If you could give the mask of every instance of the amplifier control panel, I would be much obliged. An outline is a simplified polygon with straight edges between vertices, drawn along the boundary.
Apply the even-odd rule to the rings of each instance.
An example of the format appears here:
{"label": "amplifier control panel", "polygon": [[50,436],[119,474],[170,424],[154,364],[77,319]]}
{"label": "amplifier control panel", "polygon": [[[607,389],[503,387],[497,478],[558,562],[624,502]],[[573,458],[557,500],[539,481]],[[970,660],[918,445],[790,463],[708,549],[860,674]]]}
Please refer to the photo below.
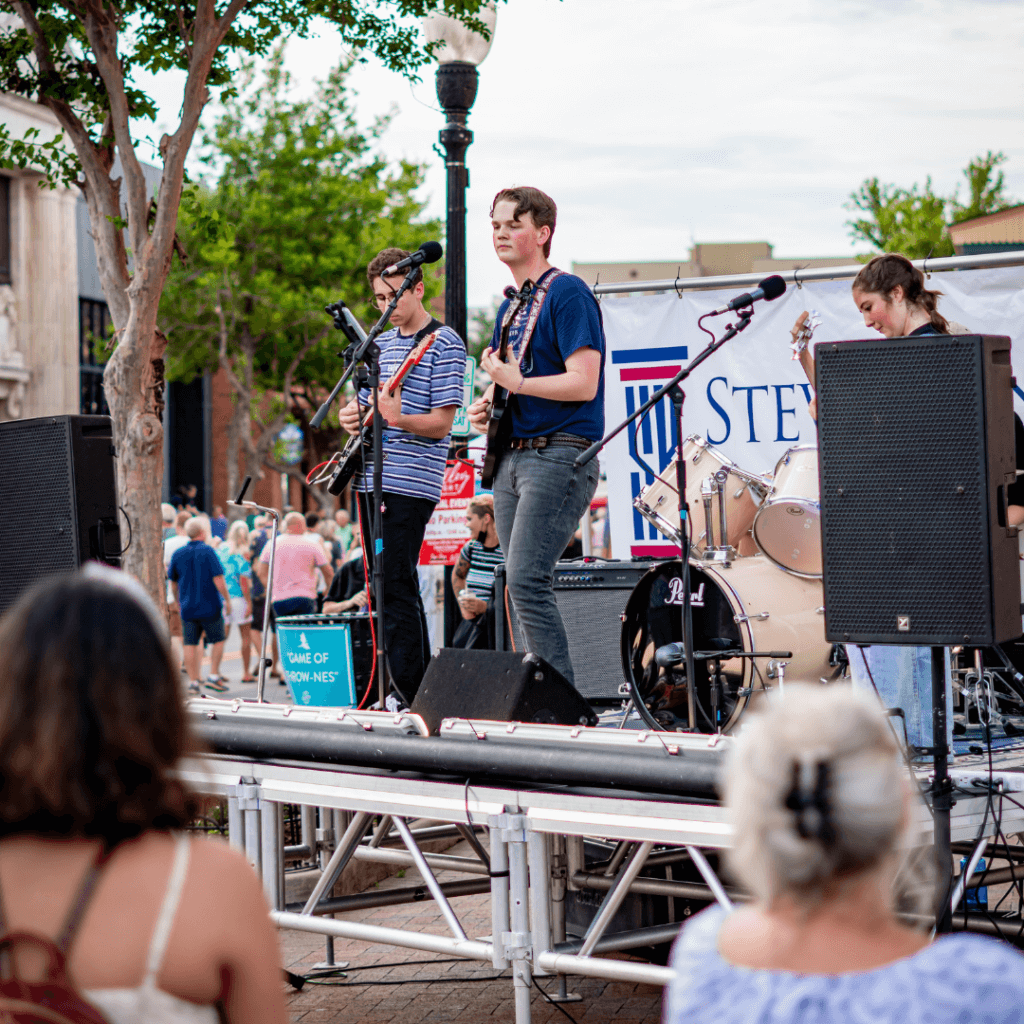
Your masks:
{"label": "amplifier control panel", "polygon": [[554,589],[590,589],[594,588],[607,589],[633,589],[643,575],[658,562],[653,560],[649,561],[618,561],[597,560],[589,562],[559,562],[556,566],[553,578]]}

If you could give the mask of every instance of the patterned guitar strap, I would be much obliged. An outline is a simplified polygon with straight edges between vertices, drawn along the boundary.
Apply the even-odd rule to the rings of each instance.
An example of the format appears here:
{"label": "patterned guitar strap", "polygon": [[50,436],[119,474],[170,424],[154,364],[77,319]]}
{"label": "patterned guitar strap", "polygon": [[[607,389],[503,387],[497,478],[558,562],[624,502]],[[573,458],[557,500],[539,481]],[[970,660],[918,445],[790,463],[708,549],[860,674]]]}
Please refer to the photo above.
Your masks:
{"label": "patterned guitar strap", "polygon": [[[518,351],[514,353],[517,364],[521,366],[540,315],[541,310],[552,282],[567,272],[553,268],[541,281],[534,285],[527,321],[519,341]],[[503,330],[508,323],[519,311],[519,305],[511,303],[503,318],[501,326]]]}

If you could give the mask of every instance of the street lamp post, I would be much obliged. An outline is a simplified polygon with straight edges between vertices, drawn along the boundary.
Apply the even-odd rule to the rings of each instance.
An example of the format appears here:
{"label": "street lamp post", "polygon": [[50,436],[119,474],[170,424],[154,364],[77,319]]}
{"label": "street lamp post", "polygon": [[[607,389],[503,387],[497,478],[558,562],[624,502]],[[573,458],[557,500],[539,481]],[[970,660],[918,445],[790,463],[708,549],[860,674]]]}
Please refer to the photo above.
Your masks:
{"label": "street lamp post", "polygon": [[466,262],[465,237],[466,201],[465,192],[469,185],[469,177],[465,162],[466,153],[474,134],[467,127],[468,114],[476,98],[479,78],[477,68],[489,52],[497,15],[493,6],[486,6],[477,15],[489,27],[490,39],[471,31],[455,19],[442,15],[434,15],[424,20],[424,34],[429,42],[442,41],[443,45],[437,50],[439,64],[436,75],[437,95],[448,121],[438,136],[444,149],[447,177],[445,322],[465,341],[467,336]]}

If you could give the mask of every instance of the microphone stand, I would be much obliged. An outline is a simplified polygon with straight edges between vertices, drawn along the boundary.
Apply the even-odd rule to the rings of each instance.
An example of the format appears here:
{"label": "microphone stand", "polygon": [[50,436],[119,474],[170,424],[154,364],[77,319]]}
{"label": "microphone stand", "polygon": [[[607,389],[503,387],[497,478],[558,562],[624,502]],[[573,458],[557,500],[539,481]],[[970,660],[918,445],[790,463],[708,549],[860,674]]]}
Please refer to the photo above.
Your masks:
{"label": "microphone stand", "polygon": [[240,507],[250,507],[269,516],[272,520],[271,536],[268,542],[270,546],[270,553],[268,561],[268,573],[265,591],[264,614],[261,629],[261,644],[258,675],[257,697],[256,702],[262,704],[265,700],[265,687],[266,673],[273,660],[266,658],[266,652],[272,603],[272,593],[276,547],[280,518],[280,514],[277,509],[261,506],[253,501],[243,501],[251,481],[251,477],[247,476],[236,499],[228,503]]}
{"label": "microphone stand", "polygon": [[[683,588],[682,614],[682,632],[687,681],[687,732],[697,732],[694,656],[692,637],[692,619],[689,565],[690,544],[688,507],[686,501],[686,470],[683,455],[682,415],[685,393],[679,385],[688,378],[695,369],[729,340],[748,327],[754,311],[751,306],[739,309],[737,323],[728,325],[721,339],[714,341],[699,353],[668,382],[615,428],[579,455],[574,462],[577,467],[582,467],[595,457],[611,440],[668,395],[673,403],[677,445],[674,459],[680,528],[679,547]],[[651,728],[660,728],[641,699],[635,699],[634,703],[639,714]]]}
{"label": "microphone stand", "polygon": [[[383,452],[382,443],[383,425],[378,403],[380,380],[379,347],[375,342],[387,326],[399,300],[412,285],[418,266],[410,269],[378,321],[358,347],[350,346],[346,353],[349,363],[332,392],[310,421],[311,427],[318,429],[326,418],[333,403],[344,386],[361,365],[370,394],[372,407],[372,505],[370,520],[363,534],[364,539],[368,537],[372,546],[372,552],[363,551],[364,562],[371,567],[371,588],[373,596],[371,615],[375,621],[377,648],[376,672],[381,710],[385,710],[387,663],[384,617],[383,471]],[[338,322],[343,305],[339,303],[326,309],[335,316],[335,326],[340,328]],[[390,685],[408,706],[409,702],[391,679]],[[365,495],[366,469],[364,462],[363,475]]]}

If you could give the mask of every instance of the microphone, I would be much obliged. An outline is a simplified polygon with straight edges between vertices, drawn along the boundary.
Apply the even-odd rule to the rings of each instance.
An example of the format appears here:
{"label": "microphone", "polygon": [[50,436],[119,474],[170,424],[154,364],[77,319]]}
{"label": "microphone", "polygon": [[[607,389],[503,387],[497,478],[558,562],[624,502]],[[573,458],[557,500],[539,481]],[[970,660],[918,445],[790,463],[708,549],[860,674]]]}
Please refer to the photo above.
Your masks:
{"label": "microphone", "polygon": [[443,252],[442,246],[437,241],[426,241],[417,250],[397,263],[387,267],[382,271],[381,276],[386,277],[393,276],[408,268],[418,266],[424,263],[434,263],[441,259]]}
{"label": "microphone", "polygon": [[778,275],[773,275],[762,280],[754,291],[748,293],[746,292],[729,301],[727,305],[713,310],[709,315],[719,315],[752,305],[756,301],[763,299],[770,302],[782,295],[786,290],[786,285],[782,277]]}

